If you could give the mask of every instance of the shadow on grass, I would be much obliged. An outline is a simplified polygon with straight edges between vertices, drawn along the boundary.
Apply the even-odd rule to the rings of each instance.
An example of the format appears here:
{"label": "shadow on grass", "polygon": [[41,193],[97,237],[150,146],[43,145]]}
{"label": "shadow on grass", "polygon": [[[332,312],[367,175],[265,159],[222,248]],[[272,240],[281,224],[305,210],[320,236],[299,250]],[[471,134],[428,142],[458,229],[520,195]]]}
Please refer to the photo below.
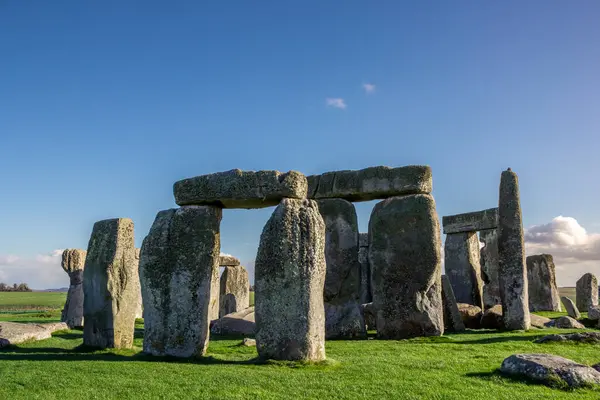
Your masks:
{"label": "shadow on grass", "polygon": [[540,337],[546,336],[544,333],[539,335],[507,336],[490,337],[472,340],[461,340],[463,341],[456,340],[451,343],[461,345],[484,344],[502,343],[509,342],[515,342],[524,341],[531,342]]}
{"label": "shadow on grass", "polygon": [[[475,378],[486,380],[500,380],[511,381],[515,383],[519,383],[528,385],[537,386],[543,385],[555,389],[566,391],[572,391],[576,388],[569,387],[567,383],[558,376],[550,376],[545,380],[536,380],[523,375],[516,375],[504,373],[499,368],[490,372],[468,373],[465,374],[466,377]],[[581,389],[588,389],[599,390],[599,389],[590,385],[581,387]]]}

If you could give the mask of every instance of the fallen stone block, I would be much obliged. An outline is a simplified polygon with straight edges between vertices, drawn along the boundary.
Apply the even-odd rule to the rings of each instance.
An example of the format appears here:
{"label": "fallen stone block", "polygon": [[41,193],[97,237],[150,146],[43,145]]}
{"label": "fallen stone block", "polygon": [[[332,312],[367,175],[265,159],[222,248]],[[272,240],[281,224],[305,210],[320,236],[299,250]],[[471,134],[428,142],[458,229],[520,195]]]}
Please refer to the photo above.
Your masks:
{"label": "fallen stone block", "polygon": [[484,210],[448,216],[443,216],[442,221],[444,234],[448,234],[466,232],[473,232],[497,228],[498,224],[498,208],[492,208]]}
{"label": "fallen stone block", "polygon": [[319,175],[315,175],[307,177],[309,184],[308,197],[315,199],[339,198],[354,202],[367,201],[411,194],[429,194],[432,190],[432,175],[430,166],[408,166],[393,168],[382,166],[378,166],[359,170],[346,170],[329,172]]}
{"label": "fallen stone block", "polygon": [[555,322],[554,327],[561,329],[585,329],[585,326],[576,320],[568,316],[564,316],[556,319]]}
{"label": "fallen stone block", "polygon": [[543,337],[536,339],[533,343],[563,342],[573,342],[593,344],[600,344],[600,333],[596,332],[583,332],[581,333],[561,334],[557,334],[547,335]]}
{"label": "fallen stone block", "polygon": [[256,331],[255,314],[255,307],[250,307],[244,310],[226,315],[215,321],[214,320],[210,330],[212,334],[236,336],[243,335],[254,335]]}
{"label": "fallen stone block", "polygon": [[61,330],[68,330],[69,328],[67,324],[63,322],[59,323],[38,324],[6,322],[0,322],[0,348],[21,343],[28,341],[35,341],[47,339],[51,337],[53,332]]}
{"label": "fallen stone block", "polygon": [[296,171],[291,171],[284,173],[277,171],[244,171],[236,169],[229,171],[199,176],[178,181],[174,185],[174,194],[176,203],[181,206],[188,205],[212,205],[224,208],[238,208],[247,209],[262,208],[276,205],[284,198],[290,198],[299,199],[306,198],[307,192],[307,181],[304,175]]}
{"label": "fallen stone block", "polygon": [[458,303],[457,306],[461,315],[461,318],[466,328],[473,329],[479,329],[482,315],[482,311],[481,308],[470,304]]}
{"label": "fallen stone block", "polygon": [[358,304],[354,301],[350,301],[345,304],[333,304],[325,303],[325,337],[327,340],[332,339],[365,339],[367,335],[365,320]]}
{"label": "fallen stone block", "polygon": [[578,308],[575,304],[569,297],[563,296],[561,300],[567,312],[570,317],[575,319],[579,319],[582,317]]}

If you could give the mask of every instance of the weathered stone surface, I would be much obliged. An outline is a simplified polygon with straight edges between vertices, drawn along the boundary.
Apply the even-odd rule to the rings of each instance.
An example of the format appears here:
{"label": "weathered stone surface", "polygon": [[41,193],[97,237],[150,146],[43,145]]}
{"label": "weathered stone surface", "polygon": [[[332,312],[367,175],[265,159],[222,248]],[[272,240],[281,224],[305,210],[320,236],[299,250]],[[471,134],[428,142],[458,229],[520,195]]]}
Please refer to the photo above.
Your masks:
{"label": "weathered stone surface", "polygon": [[307,197],[307,181],[304,175],[296,171],[291,171],[284,173],[277,171],[244,171],[236,169],[228,171],[199,176],[178,181],[174,185],[174,194],[176,203],[181,206],[186,205],[213,205],[224,208],[237,208],[250,209],[267,207],[276,205],[284,198],[302,199]]}
{"label": "weathered stone surface", "polygon": [[555,267],[552,256],[548,254],[543,254],[539,255],[534,255],[527,257],[526,261],[528,278],[528,285],[529,307],[530,311],[562,311],[560,303],[560,298],[556,282],[555,271]]}
{"label": "weathered stone surface", "polygon": [[600,306],[596,305],[594,306],[590,306],[588,310],[588,319],[593,320],[600,320]]}
{"label": "weathered stone surface", "polygon": [[480,272],[479,247],[479,241],[476,232],[447,234],[444,248],[445,260],[445,272],[451,284],[457,301],[462,303],[473,304],[483,309],[482,292],[482,282]]}
{"label": "weathered stone surface", "polygon": [[366,324],[359,305],[354,301],[350,301],[344,304],[335,304],[325,303],[325,322],[326,339],[363,339],[367,337]]}
{"label": "weathered stone surface", "polygon": [[563,342],[573,342],[593,344],[600,344],[600,332],[581,332],[583,333],[559,334],[555,334],[547,335],[541,338],[536,339],[533,343]]}
{"label": "weathered stone surface", "polygon": [[228,335],[238,336],[239,335],[254,335],[256,331],[255,314],[255,307],[249,307],[247,309],[223,316],[223,317],[213,322],[210,330],[211,334]]}
{"label": "weathered stone surface", "polygon": [[371,281],[371,275],[370,266],[368,258],[368,233],[359,233],[359,241],[358,260],[360,264],[360,303],[364,304],[372,302]]}
{"label": "weathered stone surface", "polygon": [[472,232],[497,228],[498,224],[498,207],[484,210],[448,216],[442,217],[443,231],[446,234],[466,232]]}
{"label": "weathered stone surface", "polygon": [[575,319],[577,319],[581,318],[581,315],[579,310],[575,304],[569,297],[563,296],[562,295],[561,300],[562,302],[568,315],[569,316]]}
{"label": "weathered stone surface", "polygon": [[443,308],[441,294],[441,265],[439,224],[433,197],[429,195],[412,195],[401,197],[394,197],[376,204],[371,215],[369,225],[369,259],[371,266],[373,300],[374,306],[377,310],[377,336],[383,339],[401,339],[419,336],[435,336],[443,334]]}
{"label": "weathered stone surface", "polygon": [[225,268],[220,278],[220,308],[219,317],[247,309],[249,306],[249,301],[250,297],[249,292],[249,282],[248,273],[244,267],[240,265],[236,266],[229,266]]}
{"label": "weathered stone surface", "polygon": [[126,218],[99,221],[94,224],[88,247],[85,264],[83,285],[84,291],[84,325],[83,344],[89,346],[103,348],[129,348],[133,346],[135,315],[137,301],[139,294],[139,284],[138,265],[135,259],[134,234],[133,220]]}
{"label": "weathered stone surface", "polygon": [[[141,289],[141,285],[139,282],[139,278],[138,281],[138,296],[136,300],[135,319],[139,319],[143,318],[143,303]],[[141,248],[136,248],[135,250],[136,268],[139,272],[139,263],[141,251]]]}
{"label": "weathered stone surface", "polygon": [[220,224],[222,213],[220,208],[209,206],[188,206],[180,208],[162,211],[158,213],[148,235],[143,242],[140,263],[140,274],[143,295],[145,327],[143,349],[146,353],[162,356],[188,357],[204,355],[208,342],[211,303],[213,299],[212,293],[215,289],[214,280],[216,275],[218,283],[218,269],[220,242]]}
{"label": "weathered stone surface", "polygon": [[340,198],[355,202],[389,198],[390,197],[411,194],[429,194],[432,190],[432,175],[430,166],[408,166],[393,168],[382,166],[378,166],[359,170],[352,170],[334,171],[308,177],[309,185],[308,197],[316,199]]}
{"label": "weathered stone surface", "polygon": [[573,318],[567,316],[556,318],[554,326],[557,328],[566,329],[585,329],[585,326]]}
{"label": "weathered stone surface", "polygon": [[483,312],[480,322],[480,327],[484,329],[503,329],[502,305],[496,305],[488,309]]}
{"label": "weathered stone surface", "polygon": [[364,304],[363,303],[360,307],[365,323],[367,330],[376,330],[376,324],[377,312],[372,302]]}
{"label": "weathered stone surface", "polygon": [[248,347],[255,347],[256,345],[256,340],[254,339],[248,338],[244,338],[242,342],[242,345]]}
{"label": "weathered stone surface", "polygon": [[479,329],[482,315],[482,311],[481,308],[470,304],[462,303],[458,303],[457,306],[461,315],[461,318],[466,328],[473,329]]}
{"label": "weathered stone surface", "polygon": [[65,322],[58,323],[38,324],[6,322],[0,322],[0,348],[33,340],[41,340],[50,338],[53,332],[70,329],[69,327]]}
{"label": "weathered stone surface", "polygon": [[241,265],[240,260],[234,256],[233,255],[225,254],[221,253],[220,256],[219,262],[219,266],[223,267],[230,266],[236,266]]}
{"label": "weathered stone surface", "polygon": [[480,250],[481,277],[483,282],[483,298],[484,308],[489,308],[495,305],[501,304],[498,271],[498,236],[497,229],[491,229],[487,230],[483,230],[479,232],[479,239],[484,245]]}
{"label": "weathered stone surface", "polygon": [[84,304],[83,281],[83,272],[85,264],[86,251],[77,249],[65,249],[62,254],[62,261],[61,265],[63,269],[69,276],[70,280],[70,284],[65,304],[61,316],[61,321],[66,323],[70,328],[83,326],[83,308]]}
{"label": "weathered stone surface", "polygon": [[528,301],[528,287],[524,253],[524,242],[518,180],[517,175],[510,170],[502,172],[499,193],[499,203],[498,244],[499,266],[498,272],[501,301],[503,308],[503,315],[505,330],[527,330],[530,326],[530,317]]}
{"label": "weathered stone surface", "polygon": [[554,321],[549,318],[541,316],[531,313],[530,316],[531,326],[534,327],[542,329],[544,328],[553,327],[555,323],[554,322]]}
{"label": "weathered stone surface", "polygon": [[316,202],[309,200],[283,199],[263,228],[255,265],[255,304],[257,329],[256,336],[258,353],[261,358],[268,359],[318,361],[325,359],[325,321],[323,295],[326,271],[325,250],[325,225]]}
{"label": "weathered stone surface", "polygon": [[571,360],[561,357],[549,354],[517,354],[509,357],[504,360],[501,367],[501,371],[505,374],[523,376],[550,385],[557,385],[557,379],[570,388],[583,387],[596,384],[600,384],[600,373],[591,367],[577,363]]}
{"label": "weathered stone surface", "polygon": [[462,320],[461,314],[458,308],[457,303],[450,281],[446,275],[442,275],[441,279],[442,287],[442,296],[444,311],[444,324],[445,330],[459,332],[465,330],[465,326]]}
{"label": "weathered stone surface", "polygon": [[586,273],[577,281],[576,286],[576,303],[577,307],[581,310],[587,310],[591,306],[598,305],[598,283],[597,279],[595,275],[591,273]]}
{"label": "weathered stone surface", "polygon": [[215,268],[212,272],[210,292],[209,313],[209,321],[213,321],[219,319],[220,305],[220,285],[219,268]]}

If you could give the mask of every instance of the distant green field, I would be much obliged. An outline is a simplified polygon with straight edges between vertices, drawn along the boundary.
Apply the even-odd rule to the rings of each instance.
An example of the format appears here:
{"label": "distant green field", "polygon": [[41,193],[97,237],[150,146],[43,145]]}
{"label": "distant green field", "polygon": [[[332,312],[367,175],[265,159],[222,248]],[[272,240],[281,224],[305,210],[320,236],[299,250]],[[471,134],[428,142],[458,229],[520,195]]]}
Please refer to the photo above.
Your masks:
{"label": "distant green field", "polygon": [[62,292],[0,292],[0,311],[37,310],[54,310],[63,308],[66,298],[66,293]]}
{"label": "distant green field", "polygon": [[559,287],[559,292],[560,296],[565,296],[570,298],[574,301],[575,301],[575,297],[576,291],[575,287],[561,287],[560,289]]}

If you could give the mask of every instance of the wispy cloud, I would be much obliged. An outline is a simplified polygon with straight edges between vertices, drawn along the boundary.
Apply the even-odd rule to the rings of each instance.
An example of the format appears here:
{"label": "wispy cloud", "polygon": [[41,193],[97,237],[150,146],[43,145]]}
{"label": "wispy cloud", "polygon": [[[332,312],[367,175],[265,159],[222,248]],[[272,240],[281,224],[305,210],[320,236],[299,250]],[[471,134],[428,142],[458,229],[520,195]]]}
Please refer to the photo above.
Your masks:
{"label": "wispy cloud", "polygon": [[340,98],[327,98],[326,101],[326,106],[341,109],[346,109],[347,107],[346,103],[345,103],[344,99]]}
{"label": "wispy cloud", "polygon": [[363,88],[367,94],[375,92],[376,87],[374,84],[366,83],[364,85],[363,83]]}
{"label": "wispy cloud", "polygon": [[61,267],[62,249],[57,249],[48,253],[35,255],[34,257],[21,257],[14,255],[0,255],[0,281],[8,284],[25,282],[31,287],[35,289],[41,289],[65,287],[69,285],[69,280],[68,276]]}
{"label": "wispy cloud", "polygon": [[545,253],[553,255],[557,271],[557,281],[560,286],[572,286],[580,276],[587,272],[591,272],[600,275],[600,233],[588,233],[584,227],[574,218],[570,217],[558,216],[548,223],[529,227],[525,232],[525,245],[527,255],[531,255]]}

